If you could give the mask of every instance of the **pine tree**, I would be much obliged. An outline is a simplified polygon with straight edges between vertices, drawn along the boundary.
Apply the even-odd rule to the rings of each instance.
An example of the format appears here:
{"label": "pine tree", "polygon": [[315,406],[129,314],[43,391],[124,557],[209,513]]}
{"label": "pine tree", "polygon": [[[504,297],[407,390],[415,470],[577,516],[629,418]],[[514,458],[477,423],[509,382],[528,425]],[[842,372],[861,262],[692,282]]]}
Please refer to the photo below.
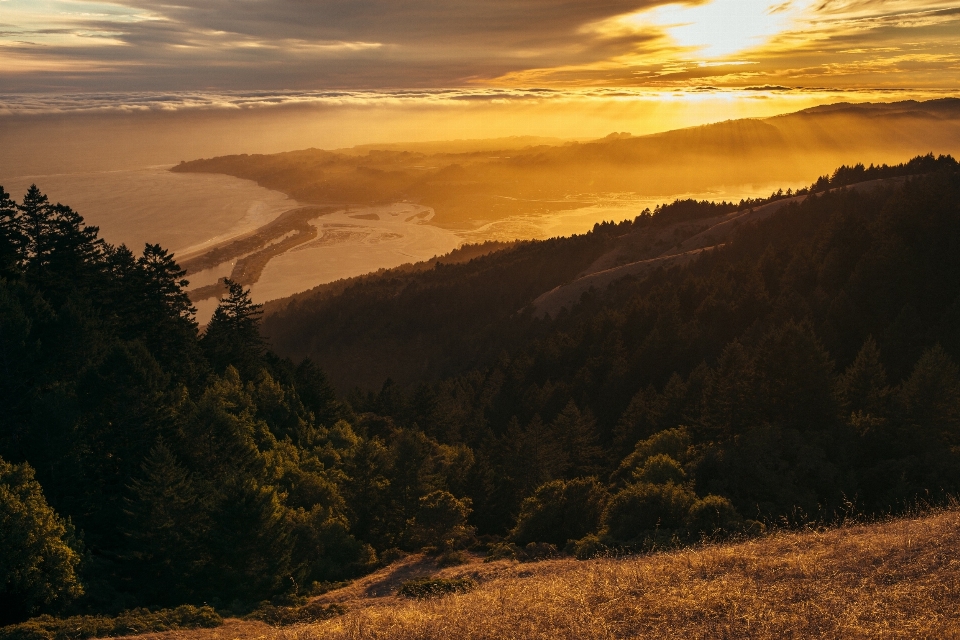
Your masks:
{"label": "pine tree", "polygon": [[960,369],[940,346],[936,345],[924,352],[910,376],[902,385],[897,395],[902,415],[903,432],[901,438],[903,444],[911,449],[924,446],[931,446],[931,441],[952,447],[960,443]]}
{"label": "pine tree", "polygon": [[845,412],[850,413],[860,412],[877,416],[884,412],[886,399],[889,394],[886,371],[880,359],[880,352],[873,337],[868,337],[854,361],[838,380],[837,389],[838,400]]}
{"label": "pine tree", "polygon": [[702,416],[702,430],[709,439],[726,440],[757,425],[758,413],[754,363],[747,351],[739,341],[734,341],[724,348],[715,371],[709,376],[704,393]]}
{"label": "pine tree", "polygon": [[20,252],[23,242],[23,237],[20,227],[20,222],[16,203],[10,199],[9,194],[0,187],[0,277],[12,278],[19,272],[18,267]]}
{"label": "pine tree", "polygon": [[193,318],[196,310],[185,290],[189,283],[185,278],[186,272],[174,261],[174,256],[157,244],[147,243],[141,257],[136,261],[143,278],[143,288],[144,302],[158,311],[157,315],[189,324],[193,324]]}
{"label": "pine tree", "polygon": [[44,282],[49,260],[49,255],[52,250],[51,246],[52,226],[52,208],[46,195],[41,193],[34,183],[28,190],[18,208],[20,213],[20,228],[22,235],[20,254],[23,267],[31,281],[35,284],[40,284]]}
{"label": "pine tree", "polygon": [[128,570],[133,578],[138,581],[151,603],[178,604],[184,596],[194,593],[194,581],[211,560],[202,546],[210,527],[210,505],[197,486],[197,481],[191,473],[179,464],[175,455],[159,440],[141,465],[142,476],[131,481],[125,512],[127,520],[124,532],[129,541],[127,550],[122,555],[129,564]]}
{"label": "pine tree", "polygon": [[306,408],[314,414],[314,419],[317,424],[332,426],[341,416],[343,409],[334,391],[322,369],[306,357],[295,369],[295,385],[297,394]]}
{"label": "pine tree", "polygon": [[69,207],[58,203],[50,208],[52,237],[50,243],[49,268],[54,279],[72,282],[74,286],[87,288],[94,271],[93,267],[103,260],[105,243],[98,237],[99,227],[85,225],[84,220],[79,214]]}
{"label": "pine tree", "polygon": [[46,195],[41,193],[36,185],[32,185],[18,207],[22,238],[20,252],[24,270],[30,283],[50,293],[57,292],[64,293],[74,287],[88,284],[92,265],[102,257],[105,245],[98,237],[99,228],[85,225],[82,217],[68,206],[50,203]]}
{"label": "pine tree", "polygon": [[197,323],[194,317],[196,310],[185,290],[189,283],[184,277],[186,273],[175,261],[172,255],[157,244],[146,244],[142,256],[136,260],[136,298],[139,302],[139,311],[136,315],[137,335],[146,342],[152,353],[168,368],[183,376],[191,376],[199,358],[196,347]]}
{"label": "pine tree", "polygon": [[829,354],[808,328],[794,322],[790,322],[767,333],[761,340],[756,351],[756,368],[759,393],[763,407],[762,416],[769,423],[799,429],[824,429],[836,420],[837,412],[834,395],[833,364]]}
{"label": "pine tree", "polygon": [[259,331],[260,318],[262,314],[262,305],[252,303],[249,290],[245,290],[240,284],[227,279],[228,296],[221,300],[202,338],[203,347],[211,363],[217,371],[223,371],[232,364],[245,378],[254,378],[264,366],[265,341]]}
{"label": "pine tree", "polygon": [[564,475],[570,478],[593,476],[599,472],[604,455],[603,450],[599,445],[599,436],[596,426],[596,422],[588,411],[582,413],[571,399],[564,409],[553,421],[552,428],[565,454],[567,463]]}
{"label": "pine tree", "polygon": [[289,573],[292,548],[289,529],[279,497],[274,487],[250,479],[229,483],[220,489],[219,501],[213,516],[213,525],[208,538],[211,560],[206,582],[209,596],[254,601],[262,599],[276,593]]}
{"label": "pine tree", "polygon": [[569,461],[562,445],[558,440],[555,431],[548,425],[544,424],[539,415],[535,415],[529,424],[523,429],[515,418],[502,438],[503,446],[502,462],[506,473],[511,474],[517,501],[531,494],[535,488],[544,483],[559,477],[568,466]]}

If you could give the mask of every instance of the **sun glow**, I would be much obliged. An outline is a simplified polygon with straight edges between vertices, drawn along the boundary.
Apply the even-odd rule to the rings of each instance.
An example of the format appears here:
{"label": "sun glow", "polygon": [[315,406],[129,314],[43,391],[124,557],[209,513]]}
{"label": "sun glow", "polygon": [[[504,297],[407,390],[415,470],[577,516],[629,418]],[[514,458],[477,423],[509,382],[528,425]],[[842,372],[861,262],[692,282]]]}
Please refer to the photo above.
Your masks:
{"label": "sun glow", "polygon": [[763,44],[778,34],[788,30],[810,4],[805,0],[792,0],[778,2],[769,0],[714,0],[705,4],[691,5],[678,3],[665,5],[623,17],[622,24],[637,31],[652,27],[664,30],[678,46],[696,51],[698,55],[708,58],[722,58]]}

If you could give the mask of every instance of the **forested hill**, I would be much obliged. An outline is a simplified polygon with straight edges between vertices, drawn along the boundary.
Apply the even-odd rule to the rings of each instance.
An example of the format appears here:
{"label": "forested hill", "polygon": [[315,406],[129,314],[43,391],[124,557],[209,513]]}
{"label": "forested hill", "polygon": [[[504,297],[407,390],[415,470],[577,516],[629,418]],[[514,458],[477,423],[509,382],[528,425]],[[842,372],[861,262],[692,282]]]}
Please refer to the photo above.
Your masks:
{"label": "forested hill", "polygon": [[[311,357],[321,364],[342,393],[356,387],[377,390],[388,377],[405,388],[489,366],[504,353],[514,353],[558,325],[542,320],[545,311],[567,323],[569,311],[585,292],[604,289],[609,283],[629,275],[638,280],[660,270],[668,271],[698,259],[704,247],[711,250],[731,241],[744,225],[749,226],[771,215],[788,212],[810,194],[816,195],[807,206],[816,206],[825,192],[849,186],[858,193],[841,197],[882,197],[906,177],[948,171],[956,164],[951,157],[922,156],[897,166],[844,166],[796,194],[779,192],[766,199],[734,203],[679,200],[618,224],[597,224],[591,233],[568,238],[523,242],[490,253],[494,246],[469,247],[430,263],[421,263],[328,285],[267,304],[263,330],[275,350],[291,357]],[[466,261],[459,254],[483,254]],[[744,259],[759,263],[761,255]],[[878,196],[863,192],[879,188]],[[842,196],[833,192],[827,200]]]}
{"label": "forested hill", "polygon": [[[524,498],[545,482],[596,475],[617,485],[648,476],[694,483],[697,493],[727,496],[741,515],[830,512],[847,499],[868,509],[891,508],[917,497],[957,487],[956,445],[960,443],[960,254],[960,176],[954,159],[927,157],[890,172],[913,177],[874,184],[872,189],[825,189],[760,221],[742,224],[725,244],[687,264],[621,279],[603,291],[590,291],[575,308],[554,318],[538,318],[524,305],[555,284],[570,278],[622,241],[673,227],[669,208],[621,225],[601,225],[585,236],[524,244],[459,265],[441,265],[427,272],[385,275],[355,285],[332,297],[302,298],[266,319],[267,334],[281,351],[300,345],[334,375],[377,382],[373,391],[349,396],[354,410],[390,416],[390,425],[421,429],[441,442],[469,446],[476,458],[471,494],[475,521],[484,531],[503,531]],[[721,214],[732,207],[678,202],[685,223]],[[872,176],[862,168],[837,171],[835,178]]]}
{"label": "forested hill", "polygon": [[[156,244],[138,253],[108,245],[68,206],[50,203],[35,186],[19,202],[0,196],[0,625],[43,613],[113,613],[133,607],[208,603],[224,613],[243,614],[276,604],[295,603],[410,551],[427,551],[453,563],[465,547],[495,557],[537,557],[564,552],[580,557],[687,544],[709,537],[757,534],[773,521],[786,526],[858,512],[886,513],[960,492],[960,168],[953,158],[927,156],[897,167],[846,167],[808,189],[802,202],[783,192],[746,209],[782,204],[772,215],[744,219],[721,243],[686,263],[630,274],[553,317],[533,314],[531,300],[582,273],[682,245],[712,220],[735,214],[742,204],[677,202],[618,225],[600,225],[586,236],[517,245],[473,258],[375,275],[301,297],[266,320],[268,344],[261,335],[260,308],[234,283],[201,334],[176,259]],[[377,388],[337,397],[317,361],[337,380],[367,377]],[[302,342],[318,360],[303,358],[291,348]],[[882,178],[870,188],[836,188]]]}

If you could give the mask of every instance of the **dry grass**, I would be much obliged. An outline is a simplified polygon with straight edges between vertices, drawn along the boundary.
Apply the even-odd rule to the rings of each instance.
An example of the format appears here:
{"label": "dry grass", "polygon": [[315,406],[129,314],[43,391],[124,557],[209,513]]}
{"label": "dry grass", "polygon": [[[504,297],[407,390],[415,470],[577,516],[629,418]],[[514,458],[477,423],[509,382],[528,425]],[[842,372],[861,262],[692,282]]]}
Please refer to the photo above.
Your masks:
{"label": "dry grass", "polygon": [[[345,604],[349,610],[346,615],[317,624],[278,629],[266,636],[269,640],[543,639],[557,640],[595,638],[960,638],[960,511],[953,509],[921,517],[814,532],[784,533],[734,544],[712,545],[639,557],[587,561],[559,560],[534,564],[478,563],[432,572],[446,577],[469,576],[481,584],[474,592],[415,602],[393,596],[397,581],[429,572],[428,562],[420,557],[406,560],[321,599]],[[212,635],[210,630],[178,633],[193,640]]]}

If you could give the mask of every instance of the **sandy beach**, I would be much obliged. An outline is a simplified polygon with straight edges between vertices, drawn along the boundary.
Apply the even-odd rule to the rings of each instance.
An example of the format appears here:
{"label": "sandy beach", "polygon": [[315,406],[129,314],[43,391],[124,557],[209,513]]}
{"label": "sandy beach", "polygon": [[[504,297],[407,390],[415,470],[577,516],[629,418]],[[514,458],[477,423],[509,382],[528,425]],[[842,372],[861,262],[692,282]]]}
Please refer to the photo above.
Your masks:
{"label": "sandy beach", "polygon": [[254,182],[218,174],[178,174],[168,171],[169,166],[153,166],[127,170],[24,176],[8,178],[0,176],[0,183],[14,199],[20,200],[31,184],[36,184],[52,201],[67,204],[83,216],[87,224],[100,226],[100,236],[113,244],[125,244],[138,253],[146,242],[155,243],[182,255],[251,231],[269,222],[299,203],[283,194],[260,187]]}

